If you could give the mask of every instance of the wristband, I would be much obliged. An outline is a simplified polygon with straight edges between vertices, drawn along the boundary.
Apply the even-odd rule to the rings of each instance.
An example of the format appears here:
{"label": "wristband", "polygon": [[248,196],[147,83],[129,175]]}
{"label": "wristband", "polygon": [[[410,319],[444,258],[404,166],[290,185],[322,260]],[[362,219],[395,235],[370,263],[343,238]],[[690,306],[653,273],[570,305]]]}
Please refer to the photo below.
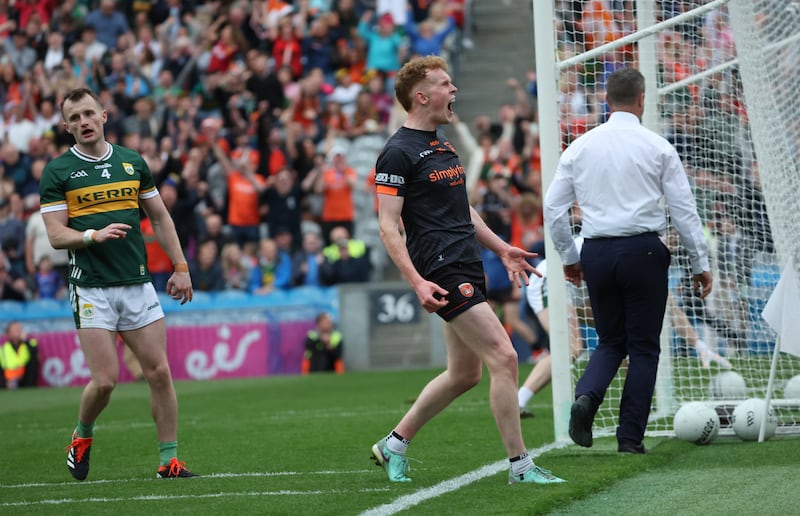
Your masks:
{"label": "wristband", "polygon": [[185,262],[182,262],[174,264],[174,272],[184,272],[188,273],[189,271],[188,264]]}
{"label": "wristband", "polygon": [[95,229],[87,229],[83,234],[83,243],[87,246],[89,246],[93,244],[95,240],[94,235],[96,231]]}

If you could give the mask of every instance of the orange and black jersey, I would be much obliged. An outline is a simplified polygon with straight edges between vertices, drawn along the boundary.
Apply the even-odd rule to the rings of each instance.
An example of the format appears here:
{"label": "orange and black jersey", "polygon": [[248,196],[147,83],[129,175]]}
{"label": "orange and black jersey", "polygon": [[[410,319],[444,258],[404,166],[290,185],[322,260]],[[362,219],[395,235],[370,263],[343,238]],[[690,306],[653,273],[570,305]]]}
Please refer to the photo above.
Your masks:
{"label": "orange and black jersey", "polygon": [[407,237],[406,243],[412,262],[419,273],[424,277],[443,266],[455,263],[468,263],[480,261],[480,250],[471,218],[466,185],[465,171],[453,147],[441,131],[422,131],[401,127],[388,141],[377,159],[375,180],[377,193],[404,197],[402,218]]}

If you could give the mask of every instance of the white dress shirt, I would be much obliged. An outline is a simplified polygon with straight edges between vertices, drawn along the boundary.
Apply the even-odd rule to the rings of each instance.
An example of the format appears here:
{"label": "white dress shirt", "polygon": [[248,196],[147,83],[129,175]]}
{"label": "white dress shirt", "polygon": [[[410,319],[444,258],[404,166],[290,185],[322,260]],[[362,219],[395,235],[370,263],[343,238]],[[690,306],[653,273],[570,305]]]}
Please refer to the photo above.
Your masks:
{"label": "white dress shirt", "polygon": [[[653,232],[663,235],[667,227],[667,211],[689,255],[694,275],[710,270],[706,240],[686,174],[676,150],[668,141],[642,125],[635,114],[616,110],[607,122],[589,131],[574,141],[562,154],[553,180],[545,196],[544,221],[564,264],[569,265],[579,261],[579,254],[570,231],[569,210],[576,200],[582,211],[581,236],[585,238],[621,237]],[[666,206],[666,212],[661,203],[662,198]]]}

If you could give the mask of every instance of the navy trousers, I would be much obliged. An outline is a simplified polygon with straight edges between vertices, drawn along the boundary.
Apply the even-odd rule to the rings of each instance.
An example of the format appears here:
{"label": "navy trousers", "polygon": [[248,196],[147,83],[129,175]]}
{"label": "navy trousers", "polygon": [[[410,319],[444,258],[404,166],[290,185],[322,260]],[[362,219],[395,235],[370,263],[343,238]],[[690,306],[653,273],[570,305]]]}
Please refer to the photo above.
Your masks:
{"label": "navy trousers", "polygon": [[586,239],[581,250],[581,265],[590,298],[599,343],[576,387],[576,396],[588,395],[596,408],[602,403],[607,389],[616,374],[623,359],[628,355],[629,361],[619,411],[618,441],[635,444],[641,443],[646,428],[652,400],[660,351],[660,338],[668,292],[668,270],[670,262],[670,252],[654,232],[635,236],[593,239]]}

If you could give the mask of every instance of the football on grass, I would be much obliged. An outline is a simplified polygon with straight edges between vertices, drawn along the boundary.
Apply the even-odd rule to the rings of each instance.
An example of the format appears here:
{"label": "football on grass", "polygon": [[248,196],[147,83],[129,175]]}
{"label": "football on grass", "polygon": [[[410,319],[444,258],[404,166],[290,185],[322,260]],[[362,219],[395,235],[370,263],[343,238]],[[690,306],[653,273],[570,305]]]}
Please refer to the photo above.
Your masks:
{"label": "football on grass", "polygon": [[720,427],[720,419],[715,409],[701,402],[696,401],[683,404],[676,413],[674,419],[674,425],[675,435],[678,439],[691,442],[700,445],[706,445],[712,443],[717,437]]}
{"label": "football on grass", "polygon": [[[741,439],[747,441],[754,441],[758,440],[761,422],[764,415],[765,399],[750,398],[737,405],[733,412],[732,419],[732,424],[735,434]],[[777,417],[771,405],[767,411],[767,421],[764,436],[765,440],[775,435],[777,427]]]}

